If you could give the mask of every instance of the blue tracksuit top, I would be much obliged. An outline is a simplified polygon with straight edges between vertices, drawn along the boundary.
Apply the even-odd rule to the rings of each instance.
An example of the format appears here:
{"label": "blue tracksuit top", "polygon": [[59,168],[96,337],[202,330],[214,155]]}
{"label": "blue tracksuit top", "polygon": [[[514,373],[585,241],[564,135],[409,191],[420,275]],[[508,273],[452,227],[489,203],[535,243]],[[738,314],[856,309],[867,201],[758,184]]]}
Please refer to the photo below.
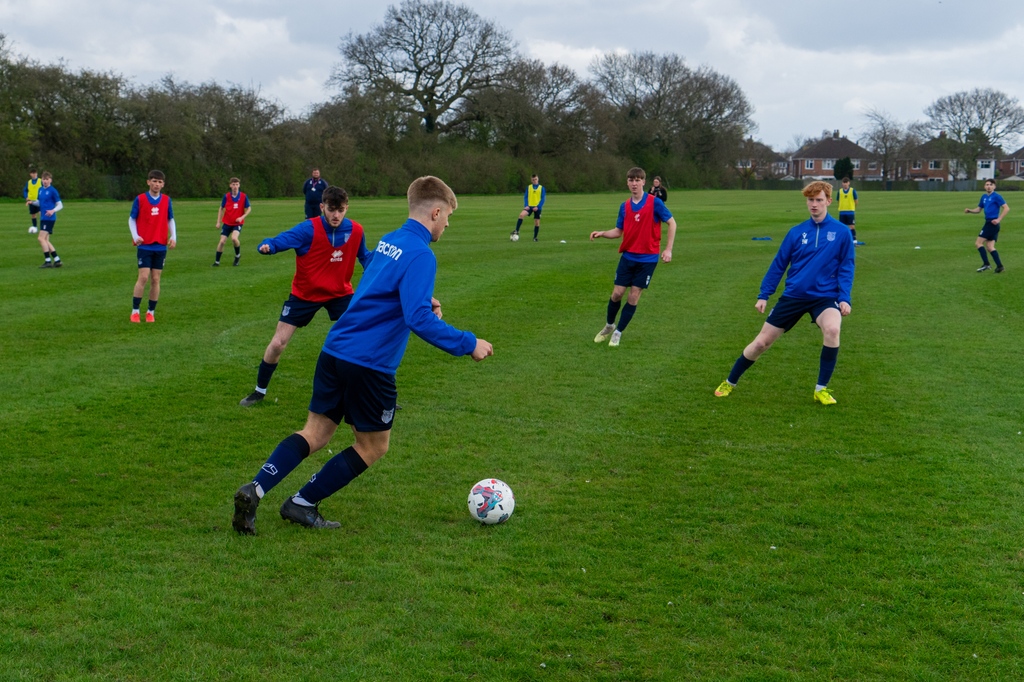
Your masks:
{"label": "blue tracksuit top", "polygon": [[323,351],[337,358],[375,370],[395,374],[407,347],[410,331],[429,343],[453,355],[459,356],[472,353],[476,346],[476,338],[472,333],[459,330],[438,319],[430,307],[436,275],[436,259],[430,247],[431,234],[424,225],[410,218],[399,229],[384,235],[378,244],[346,311],[332,327],[324,342]]}
{"label": "blue tracksuit top", "polygon": [[851,294],[854,276],[854,249],[849,228],[831,216],[827,216],[820,224],[810,218],[804,222],[791,228],[784,239],[761,284],[758,299],[766,300],[774,293],[788,267],[784,296],[801,299],[820,298],[834,298],[839,302],[851,304]]}

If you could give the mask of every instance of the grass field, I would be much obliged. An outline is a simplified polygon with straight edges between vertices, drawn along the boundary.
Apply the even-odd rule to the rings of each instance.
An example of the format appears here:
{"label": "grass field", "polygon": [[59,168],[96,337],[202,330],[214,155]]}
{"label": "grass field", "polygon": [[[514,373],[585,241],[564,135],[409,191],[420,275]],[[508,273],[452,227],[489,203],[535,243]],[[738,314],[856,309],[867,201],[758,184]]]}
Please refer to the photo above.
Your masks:
{"label": "grass field", "polygon": [[[811,402],[822,336],[806,319],[762,357],[727,400],[711,394],[764,320],[753,308],[761,278],[786,230],[807,215],[797,192],[675,192],[669,204],[681,226],[672,263],[660,265],[618,350],[596,345],[617,260],[616,242],[587,243],[589,230],[610,227],[626,191],[613,195],[548,197],[540,243],[506,239],[520,205],[517,197],[464,197],[436,251],[439,266],[436,292],[448,321],[494,343],[495,356],[482,363],[449,356],[413,338],[398,376],[401,403],[388,456],[321,507],[342,529],[316,533],[281,521],[276,510],[330,455],[315,454],[263,501],[255,537],[238,537],[230,528],[233,492],[305,418],[314,363],[329,323],[324,315],[294,336],[262,405],[240,409],[287,293],[294,262],[291,255],[257,256],[255,244],[297,222],[301,202],[255,200],[240,267],[213,268],[216,202],[175,202],[180,244],[168,259],[156,325],[128,324],[135,269],[125,204],[67,202],[53,239],[66,267],[45,271],[23,205],[0,203],[0,485],[0,680],[876,680],[1021,679],[1024,675],[1024,396],[1020,347],[1024,324],[1024,219],[1011,212],[1000,245],[1007,272],[976,274],[974,194],[862,193],[853,313],[846,319],[833,387],[839,405],[827,409]],[[506,525],[481,528],[466,513],[470,485],[487,475],[501,477],[517,492],[517,512]],[[349,215],[366,226],[369,245],[404,219],[404,201],[356,199]],[[340,430],[333,452],[351,444]]]}

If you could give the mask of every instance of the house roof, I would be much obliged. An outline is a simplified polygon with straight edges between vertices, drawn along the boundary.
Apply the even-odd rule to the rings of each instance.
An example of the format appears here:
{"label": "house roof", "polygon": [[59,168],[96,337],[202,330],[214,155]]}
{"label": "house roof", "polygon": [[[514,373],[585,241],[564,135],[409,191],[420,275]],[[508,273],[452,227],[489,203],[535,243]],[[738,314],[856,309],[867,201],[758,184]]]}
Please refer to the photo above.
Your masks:
{"label": "house roof", "polygon": [[[927,141],[909,152],[908,157],[912,159],[945,159],[950,158],[950,154],[947,144],[949,140],[943,136],[941,136]],[[995,147],[984,150],[977,158],[994,159],[1003,158],[1003,152],[999,148]],[[1024,152],[1023,148],[1020,152]]]}
{"label": "house roof", "polygon": [[873,158],[874,154],[845,137],[840,137],[836,134],[815,142],[809,143],[793,154],[794,159],[818,158],[823,159],[839,159],[847,157],[854,159],[860,159]]}

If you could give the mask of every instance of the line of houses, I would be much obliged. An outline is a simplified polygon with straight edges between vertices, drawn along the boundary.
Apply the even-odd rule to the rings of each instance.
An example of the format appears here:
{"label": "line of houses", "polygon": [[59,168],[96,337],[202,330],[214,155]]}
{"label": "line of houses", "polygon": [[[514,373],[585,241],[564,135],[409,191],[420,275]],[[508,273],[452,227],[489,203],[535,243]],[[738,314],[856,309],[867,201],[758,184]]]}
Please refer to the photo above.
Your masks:
{"label": "line of houses", "polygon": [[838,160],[849,157],[853,165],[853,180],[876,180],[950,181],[960,179],[972,179],[983,180],[993,178],[1022,180],[1024,175],[1024,147],[1009,155],[997,148],[986,150],[977,160],[977,167],[972,174],[957,172],[957,161],[948,157],[944,133],[920,145],[896,161],[887,178],[883,177],[882,162],[876,155],[840,134],[838,129],[831,135],[808,143],[789,156],[784,156],[762,143],[749,139],[743,143],[740,159],[737,163],[737,171],[755,179],[834,179],[834,165]]}

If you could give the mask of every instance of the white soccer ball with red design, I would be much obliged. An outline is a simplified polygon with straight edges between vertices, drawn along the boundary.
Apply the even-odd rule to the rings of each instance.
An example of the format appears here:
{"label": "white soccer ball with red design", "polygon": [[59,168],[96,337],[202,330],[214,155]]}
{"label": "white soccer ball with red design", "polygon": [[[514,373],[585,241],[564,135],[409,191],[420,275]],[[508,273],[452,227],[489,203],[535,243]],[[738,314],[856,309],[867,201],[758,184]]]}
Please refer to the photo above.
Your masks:
{"label": "white soccer ball with red design", "polygon": [[468,509],[473,518],[483,524],[488,525],[503,523],[512,515],[515,507],[515,499],[512,489],[503,481],[493,478],[489,478],[480,481],[472,487],[468,499]]}

